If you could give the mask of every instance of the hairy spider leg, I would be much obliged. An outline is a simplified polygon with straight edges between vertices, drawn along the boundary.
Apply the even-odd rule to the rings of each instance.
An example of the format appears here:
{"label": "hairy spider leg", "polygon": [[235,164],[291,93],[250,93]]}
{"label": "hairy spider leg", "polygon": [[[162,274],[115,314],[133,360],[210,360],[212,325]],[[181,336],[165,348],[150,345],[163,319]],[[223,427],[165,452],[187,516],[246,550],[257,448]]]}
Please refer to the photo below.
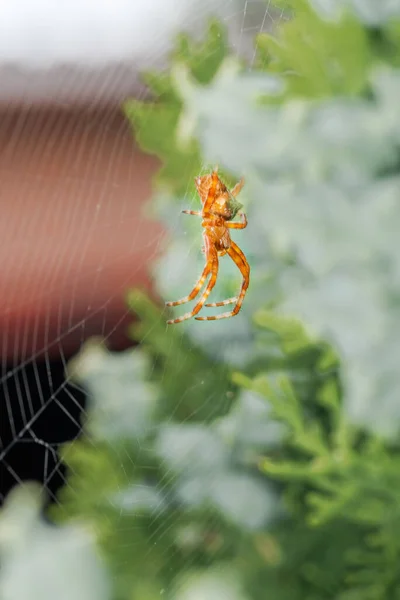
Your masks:
{"label": "hairy spider leg", "polygon": [[209,240],[207,246],[207,264],[211,270],[211,276],[207,285],[200,299],[193,309],[189,312],[175,319],[169,320],[168,319],[167,324],[175,324],[191,318],[197,314],[201,309],[206,301],[210,293],[215,285],[217,279],[219,263],[218,258],[218,254],[216,248],[210,244]]}
{"label": "hairy spider leg", "polygon": [[245,182],[244,178],[241,178],[241,179],[234,187],[231,191],[231,195],[235,197],[239,194],[243,187]]}
{"label": "hairy spider leg", "polygon": [[[250,280],[250,267],[241,249],[232,241],[230,248],[226,251],[238,267],[242,274],[243,278],[241,289],[238,297],[236,299],[236,304],[232,311],[225,312],[219,315],[202,317],[194,317],[198,320],[218,320],[235,316],[240,311]],[[210,304],[207,306],[221,306],[232,302],[232,297],[226,301]]]}
{"label": "hairy spider leg", "polygon": [[246,215],[243,213],[241,213],[241,222],[231,222],[227,221],[225,224],[226,227],[232,229],[242,229],[246,228],[248,224]]}
{"label": "hairy spider leg", "polygon": [[202,273],[191,292],[186,296],[176,301],[171,301],[165,302],[166,306],[175,306],[183,304],[188,302],[194,299],[198,294],[206,279],[210,272],[212,267],[212,263],[207,257],[210,251],[211,245],[209,238],[203,234],[204,246],[203,246],[206,256],[206,263]]}
{"label": "hairy spider leg", "polygon": [[[227,305],[235,303],[237,303],[238,299],[238,296],[236,295],[225,300],[211,303],[207,303],[206,302],[205,307],[218,307]],[[242,267],[246,268],[246,266],[244,262],[242,262]],[[224,253],[227,253],[227,250],[225,250]]]}
{"label": "hairy spider leg", "polygon": [[206,302],[205,307],[218,307],[227,305],[232,304],[237,302],[238,298],[238,296],[236,296],[227,299],[223,301],[215,302],[211,303],[207,303]]}
{"label": "hairy spider leg", "polygon": [[183,213],[191,215],[202,216],[202,213],[198,211],[188,210],[182,210],[182,214]]}
{"label": "hairy spider leg", "polygon": [[[237,223],[225,222],[225,226],[232,229],[244,229],[247,225],[247,218],[245,214],[241,213],[242,222]],[[223,301],[210,303],[205,304],[206,307],[217,307],[232,304],[238,301],[238,297],[236,296],[227,299]],[[222,254],[220,251],[219,255],[221,256],[227,252],[225,249]]]}
{"label": "hairy spider leg", "polygon": [[194,299],[198,294],[205,281],[211,270],[212,265],[207,261],[202,273],[195,285],[192,291],[186,296],[176,301],[171,301],[165,302],[166,306],[175,306],[183,304],[188,302]]}

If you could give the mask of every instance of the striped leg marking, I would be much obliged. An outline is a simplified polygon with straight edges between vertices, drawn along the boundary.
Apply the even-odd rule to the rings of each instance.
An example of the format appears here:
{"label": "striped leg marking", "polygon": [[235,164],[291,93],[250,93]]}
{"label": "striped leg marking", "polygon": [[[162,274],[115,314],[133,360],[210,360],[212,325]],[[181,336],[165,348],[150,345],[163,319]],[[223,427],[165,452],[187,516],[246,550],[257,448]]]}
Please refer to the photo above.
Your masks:
{"label": "striped leg marking", "polygon": [[176,324],[191,318],[199,312],[203,306],[216,283],[218,272],[219,263],[218,262],[218,255],[216,250],[211,246],[208,251],[207,260],[207,266],[208,270],[211,270],[211,276],[207,285],[200,299],[193,309],[189,312],[175,319],[169,320],[168,319],[167,324]]}
{"label": "striped leg marking", "polygon": [[[250,282],[250,267],[243,253],[237,245],[233,241],[230,248],[227,251],[229,255],[238,267],[242,274],[243,278],[241,289],[239,295],[236,300],[236,304],[232,311],[225,312],[219,315],[203,317],[194,317],[198,320],[217,320],[232,317],[239,313]],[[220,306],[233,300],[231,297],[228,301],[212,304],[215,305]]]}

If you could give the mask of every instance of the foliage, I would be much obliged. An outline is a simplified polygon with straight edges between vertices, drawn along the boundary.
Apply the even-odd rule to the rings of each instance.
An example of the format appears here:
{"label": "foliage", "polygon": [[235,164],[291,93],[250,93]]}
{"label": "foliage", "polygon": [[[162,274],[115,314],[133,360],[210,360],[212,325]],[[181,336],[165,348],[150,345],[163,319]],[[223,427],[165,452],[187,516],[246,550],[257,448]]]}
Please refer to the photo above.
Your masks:
{"label": "foliage", "polygon": [[[176,575],[185,572],[192,563],[201,571],[217,559],[231,569],[236,561],[247,560],[244,550],[249,547],[251,555],[257,555],[251,543],[251,534],[270,522],[280,508],[274,485],[259,475],[254,440],[250,437],[241,441],[241,447],[235,448],[235,436],[226,435],[225,418],[214,420],[218,413],[218,400],[225,405],[225,414],[230,404],[228,382],[220,379],[221,371],[203,356],[203,369],[207,368],[209,381],[191,381],[190,389],[179,361],[170,362],[165,389],[162,383],[165,363],[160,353],[157,358],[163,366],[158,373],[153,371],[152,360],[140,349],[130,350],[118,356],[110,354],[102,346],[93,342],[88,344],[70,366],[70,376],[89,391],[91,403],[89,409],[86,431],[94,434],[86,440],[66,446],[63,457],[71,469],[68,486],[63,489],[58,516],[83,518],[96,528],[100,545],[113,571],[116,583],[116,598],[156,598],[162,590],[177,584]],[[170,399],[168,378],[174,381],[173,394],[185,405],[185,397],[190,394],[202,401],[202,415],[192,408],[192,421],[186,419],[186,414],[177,403],[167,412],[163,403]],[[268,411],[261,399],[245,393],[241,402],[253,402],[253,415],[247,414],[249,431],[256,424],[260,414]],[[276,427],[267,424],[262,442],[263,449],[277,443]],[[153,310],[147,299],[135,295],[135,306],[144,319]],[[142,418],[143,397],[147,402],[150,411]],[[211,382],[220,386],[219,396],[215,397],[216,388],[207,388]],[[215,575],[218,585],[225,585],[223,577]],[[206,413],[213,422],[208,424],[204,422]],[[190,349],[183,346],[179,351],[189,353]],[[134,412],[138,406],[139,422]],[[185,411],[191,406],[189,397]]]}
{"label": "foliage", "polygon": [[[202,160],[198,144],[194,141],[183,150],[177,146],[175,132],[182,106],[182,101],[168,72],[161,74],[157,72],[147,72],[143,78],[154,100],[149,102],[131,99],[126,102],[124,108],[125,114],[134,126],[137,141],[145,151],[157,154],[163,161],[163,165],[158,175],[158,182],[177,194],[182,194],[189,190],[194,192],[193,178],[201,168]],[[211,81],[228,52],[226,32],[219,22],[215,21],[210,24],[206,39],[194,44],[187,35],[181,34],[178,38],[171,57],[172,62],[183,62],[199,84],[206,85]]]}
{"label": "foliage", "polygon": [[289,20],[279,28],[278,35],[260,34],[257,39],[258,51],[258,67],[273,72],[283,74],[287,82],[286,96],[291,97],[298,95],[308,97],[322,97],[342,94],[357,95],[364,91],[367,82],[369,66],[376,56],[373,50],[374,41],[362,23],[351,14],[345,13],[340,21],[324,20],[315,12],[306,0],[295,2],[296,18]]}
{"label": "foliage", "polygon": [[41,514],[44,502],[43,494],[38,484],[25,484],[10,493],[0,515],[0,555],[1,563],[0,594],[1,600],[53,600],[57,598],[61,600],[108,600],[110,596],[110,586],[103,569],[95,552],[93,536],[86,526],[79,524],[56,527],[52,526],[44,520]]}
{"label": "foliage", "polygon": [[[141,345],[122,354],[111,355],[97,340],[87,345],[69,366],[69,376],[88,391],[90,402],[81,439],[63,448],[70,476],[51,515],[68,523],[83,519],[95,531],[114,586],[113,598],[154,600],[165,594],[171,600],[228,597],[233,600],[322,600],[380,600],[400,597],[400,493],[399,412],[400,372],[398,368],[400,307],[398,233],[399,227],[400,74],[395,50],[400,47],[399,3],[361,0],[285,2],[294,9],[292,18],[277,28],[276,39],[259,38],[257,69],[249,71],[229,54],[222,28],[213,22],[203,46],[181,37],[169,72],[146,77],[158,102],[147,105],[130,101],[125,108],[143,147],[164,160],[152,209],[171,232],[169,245],[154,269],[155,286],[162,298],[174,299],[188,292],[202,264],[199,222],[179,214],[180,207],[189,208],[194,188],[186,188],[190,178],[218,162],[231,182],[245,174],[246,185],[241,195],[250,227],[234,236],[248,257],[252,268],[251,285],[240,315],[233,320],[165,326],[166,315],[136,290],[128,295],[129,308],[139,317],[130,332]],[[239,278],[234,266],[223,260],[215,299],[233,295]]]}
{"label": "foliage", "polygon": [[[374,100],[331,100],[321,103],[298,101],[286,102],[282,107],[256,108],[249,98],[238,97],[231,104],[232,111],[240,111],[242,125],[247,134],[238,151],[234,146],[232,124],[223,102],[225,91],[234,85],[222,75],[209,90],[199,90],[189,99],[191,116],[197,113],[202,125],[199,131],[207,155],[234,171],[242,167],[244,173],[249,173],[248,183],[254,203],[251,214],[257,239],[267,239],[281,252],[293,255],[294,265],[281,286],[281,302],[285,309],[305,319],[317,334],[331,340],[345,360],[346,410],[352,420],[385,433],[396,434],[398,430],[398,393],[400,389],[400,377],[396,361],[391,358],[400,354],[398,330],[399,316],[397,273],[399,269],[396,235],[399,226],[397,165],[400,134],[397,97],[400,92],[400,75],[395,70],[375,73],[372,80]],[[247,76],[229,73],[225,77],[234,79],[238,87],[245,88]],[[268,212],[262,203],[268,197]],[[267,141],[264,130],[270,132]],[[288,181],[287,170],[293,179]]]}

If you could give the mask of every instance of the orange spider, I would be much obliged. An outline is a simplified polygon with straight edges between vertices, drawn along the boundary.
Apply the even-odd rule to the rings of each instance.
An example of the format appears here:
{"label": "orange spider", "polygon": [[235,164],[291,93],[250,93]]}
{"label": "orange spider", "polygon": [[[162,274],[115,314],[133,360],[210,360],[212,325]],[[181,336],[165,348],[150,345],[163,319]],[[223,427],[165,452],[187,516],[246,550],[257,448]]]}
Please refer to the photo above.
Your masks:
{"label": "orange spider", "polygon": [[[167,320],[168,324],[179,323],[196,315],[204,307],[216,307],[235,303],[233,310],[214,316],[194,317],[198,320],[216,320],[235,316],[240,310],[249,284],[250,274],[250,267],[243,252],[231,239],[229,229],[244,229],[247,225],[247,219],[245,214],[241,212],[241,222],[230,222],[243,206],[235,199],[243,187],[244,183],[243,177],[230,192],[217,175],[218,170],[217,166],[212,173],[204,176],[195,178],[195,183],[202,205],[202,211],[183,210],[183,213],[202,217],[202,221],[204,245],[202,250],[206,258],[206,264],[200,277],[189,295],[176,301],[167,302],[166,306],[176,306],[189,302],[196,297],[207,278],[211,274],[209,281],[198,302],[191,311],[175,319]],[[229,255],[238,267],[243,277],[241,289],[239,295],[220,302],[205,303],[217,280],[219,264],[219,256]]]}

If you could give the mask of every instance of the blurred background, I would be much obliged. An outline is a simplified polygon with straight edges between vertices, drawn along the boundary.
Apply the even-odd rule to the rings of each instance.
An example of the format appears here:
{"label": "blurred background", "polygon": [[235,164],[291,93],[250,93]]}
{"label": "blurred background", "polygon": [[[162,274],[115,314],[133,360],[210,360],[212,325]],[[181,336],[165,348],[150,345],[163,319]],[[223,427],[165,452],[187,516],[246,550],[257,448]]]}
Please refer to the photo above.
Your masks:
{"label": "blurred background", "polygon": [[[389,600],[400,597],[400,395],[400,285],[400,255],[398,251],[400,170],[400,0],[219,0],[78,0],[59,5],[49,0],[19,1],[0,4],[0,255],[0,353],[0,600],[235,600]],[[199,209],[194,180],[215,165],[229,189],[244,176],[240,200],[249,222],[245,230],[231,232],[251,266],[251,280],[240,313],[232,319],[166,325],[166,320],[184,313],[185,307],[165,308],[165,302],[186,296],[204,267],[200,220],[181,214],[182,209]],[[221,259],[211,303],[236,295],[241,278],[236,264],[227,256]],[[225,307],[201,307],[201,315],[224,312]]]}
{"label": "blurred background", "polygon": [[[20,0],[0,5],[0,173],[1,179],[0,316],[2,376],[0,398],[1,421],[0,434],[3,452],[0,468],[0,500],[15,483],[28,478],[44,480],[52,493],[61,481],[56,457],[32,437],[55,444],[76,436],[80,429],[79,415],[85,398],[77,389],[71,391],[63,378],[66,363],[88,337],[100,334],[115,351],[128,346],[127,325],[130,321],[123,294],[131,286],[150,290],[149,265],[159,252],[163,233],[161,224],[145,216],[144,206],[151,196],[153,177],[160,163],[139,149],[120,106],[129,97],[146,99],[149,93],[140,76],[144,70],[166,68],[168,56],[177,33],[184,31],[201,40],[209,16],[219,16],[228,28],[231,46],[236,54],[252,56],[254,34],[269,29],[280,15],[271,11],[263,2],[176,0],[150,1],[117,0],[113,2],[73,1],[63,6],[44,0]],[[46,473],[52,473],[50,478],[42,472],[47,459]]]}

